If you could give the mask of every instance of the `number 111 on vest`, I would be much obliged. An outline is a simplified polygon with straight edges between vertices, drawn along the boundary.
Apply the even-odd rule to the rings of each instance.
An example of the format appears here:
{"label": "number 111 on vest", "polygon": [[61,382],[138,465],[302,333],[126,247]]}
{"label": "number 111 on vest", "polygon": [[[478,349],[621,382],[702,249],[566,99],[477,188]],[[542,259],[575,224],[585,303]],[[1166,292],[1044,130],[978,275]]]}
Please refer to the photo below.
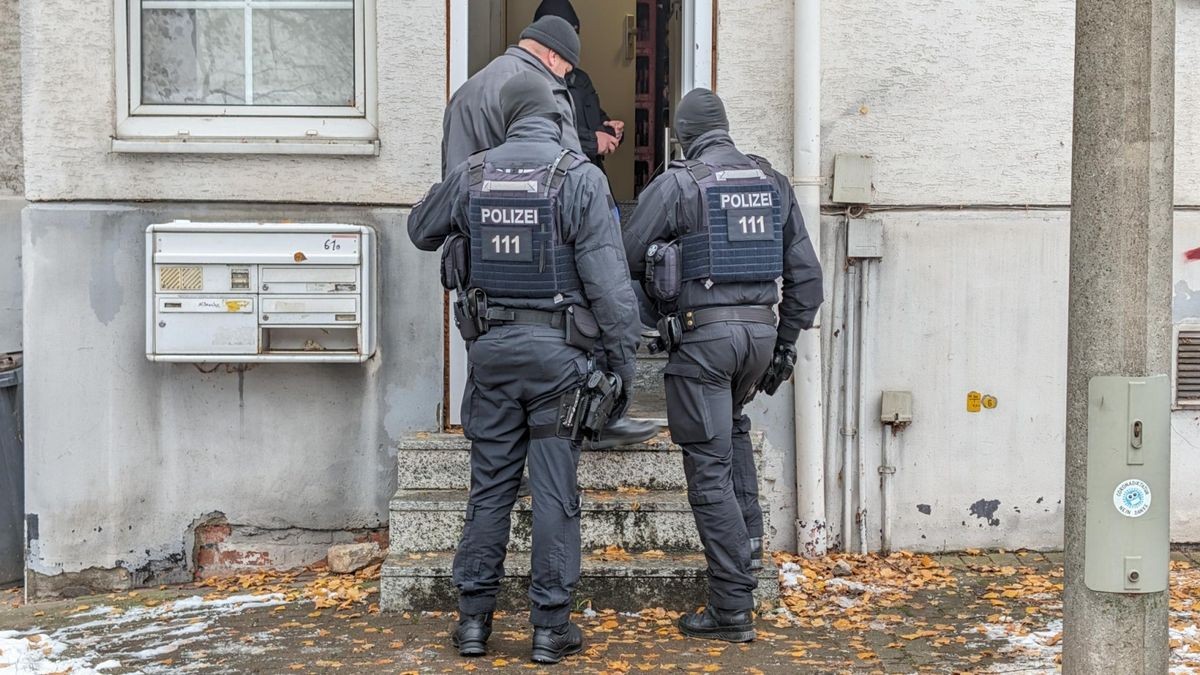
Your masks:
{"label": "number 111 on vest", "polygon": [[519,235],[505,235],[503,236],[497,235],[491,238],[494,246],[494,252],[498,254],[508,254],[519,255],[521,251]]}

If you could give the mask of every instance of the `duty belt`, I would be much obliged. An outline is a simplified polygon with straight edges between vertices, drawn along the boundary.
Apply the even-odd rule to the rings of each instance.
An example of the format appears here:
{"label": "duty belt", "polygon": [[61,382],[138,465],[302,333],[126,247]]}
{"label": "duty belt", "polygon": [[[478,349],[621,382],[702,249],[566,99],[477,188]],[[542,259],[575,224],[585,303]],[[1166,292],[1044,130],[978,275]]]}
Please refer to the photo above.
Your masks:
{"label": "duty belt", "polygon": [[487,309],[486,318],[488,323],[494,325],[504,324],[541,325],[557,328],[563,328],[565,313],[526,309],[510,309],[493,307]]}
{"label": "duty belt", "polygon": [[682,327],[685,332],[694,330],[704,325],[727,321],[761,323],[776,326],[776,314],[770,306],[759,306],[738,306],[716,307],[681,311],[678,316]]}

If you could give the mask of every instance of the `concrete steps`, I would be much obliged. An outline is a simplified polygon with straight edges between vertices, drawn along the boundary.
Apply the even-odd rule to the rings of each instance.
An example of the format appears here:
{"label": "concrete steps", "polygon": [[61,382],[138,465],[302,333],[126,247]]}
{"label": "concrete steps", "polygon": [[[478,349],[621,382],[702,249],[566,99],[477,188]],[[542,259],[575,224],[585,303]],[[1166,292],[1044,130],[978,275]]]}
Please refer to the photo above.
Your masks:
{"label": "concrete steps", "polygon": [[[578,474],[579,487],[584,490],[615,490],[619,488],[646,488],[654,490],[680,490],[686,488],[680,450],[670,442],[668,434],[664,433],[646,443],[603,451],[586,451],[582,453]],[[465,490],[469,488],[469,442],[462,435],[444,434],[422,434],[405,442],[397,456],[398,484],[402,490]]]}
{"label": "concrete steps", "polygon": [[[583,451],[579,469],[583,566],[577,597],[579,604],[591,602],[594,607],[630,611],[659,606],[681,610],[703,605],[707,586],[705,562],[687,497],[681,451],[664,434],[644,444],[606,451]],[[460,434],[416,434],[398,448],[397,475],[398,490],[390,505],[390,554],[383,567],[381,605],[389,611],[452,610],[457,606],[452,574],[453,553],[461,533],[468,495],[470,442]],[[529,556],[532,519],[530,498],[521,498],[514,507],[502,607],[524,610],[529,579]],[[776,572],[769,568],[760,575],[760,600],[777,595]],[[619,547],[616,552],[598,553],[610,547]]]}
{"label": "concrete steps", "polygon": [[[663,607],[676,610],[688,610],[704,605],[706,597],[706,573],[702,553],[678,553],[659,556],[633,555],[627,560],[613,560],[594,553],[585,553],[582,560],[580,580],[576,590],[575,605],[622,611],[637,611],[650,607]],[[453,551],[413,554],[393,553],[384,564],[381,582],[381,604],[383,611],[453,611],[457,606],[457,592],[452,581]],[[529,554],[512,553],[505,562],[506,575],[498,600],[500,609],[511,611],[528,611]],[[774,599],[778,594],[777,571],[769,565],[758,575],[759,585],[755,595],[761,601]]]}
{"label": "concrete steps", "polygon": [[[606,491],[583,491],[580,517],[582,546],[585,550],[615,545],[627,550],[702,551],[685,490],[628,492]],[[455,549],[461,534],[468,494],[466,490],[399,491],[390,504],[390,536],[393,550],[404,552],[423,552]],[[510,551],[531,551],[532,514],[530,497],[518,499],[512,514]]]}

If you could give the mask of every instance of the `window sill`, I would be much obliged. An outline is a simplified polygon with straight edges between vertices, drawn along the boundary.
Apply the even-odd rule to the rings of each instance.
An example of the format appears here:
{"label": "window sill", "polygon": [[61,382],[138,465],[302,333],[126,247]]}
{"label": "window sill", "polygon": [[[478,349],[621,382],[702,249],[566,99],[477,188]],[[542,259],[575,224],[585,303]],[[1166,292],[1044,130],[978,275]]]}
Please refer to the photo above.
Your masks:
{"label": "window sill", "polygon": [[240,140],[234,139],[188,140],[144,138],[113,138],[111,148],[112,153],[133,154],[203,154],[248,155],[372,156],[379,155],[380,144],[377,140],[337,141],[267,140]]}

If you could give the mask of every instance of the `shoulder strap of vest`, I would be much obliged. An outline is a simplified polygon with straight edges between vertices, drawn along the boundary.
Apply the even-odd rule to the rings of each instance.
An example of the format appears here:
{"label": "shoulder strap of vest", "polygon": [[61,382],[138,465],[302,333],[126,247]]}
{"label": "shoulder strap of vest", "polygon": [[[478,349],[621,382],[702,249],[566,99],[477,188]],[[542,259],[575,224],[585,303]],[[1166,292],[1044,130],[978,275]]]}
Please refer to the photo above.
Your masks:
{"label": "shoulder strap of vest", "polygon": [[547,189],[548,194],[556,191],[560,189],[569,171],[574,168],[581,165],[587,159],[569,149],[564,149],[559,155],[551,166],[548,176]]}
{"label": "shoulder strap of vest", "polygon": [[760,156],[749,154],[746,156],[755,162],[763,173],[769,178],[773,175],[773,168],[768,160]]}
{"label": "shoulder strap of vest", "polygon": [[712,175],[712,170],[705,164],[699,160],[691,159],[686,159],[682,162],[684,167],[692,177],[698,184]]}
{"label": "shoulder strap of vest", "polygon": [[487,150],[483,150],[470,155],[468,159],[468,185],[469,189],[473,189],[482,184],[484,172],[485,157]]}

